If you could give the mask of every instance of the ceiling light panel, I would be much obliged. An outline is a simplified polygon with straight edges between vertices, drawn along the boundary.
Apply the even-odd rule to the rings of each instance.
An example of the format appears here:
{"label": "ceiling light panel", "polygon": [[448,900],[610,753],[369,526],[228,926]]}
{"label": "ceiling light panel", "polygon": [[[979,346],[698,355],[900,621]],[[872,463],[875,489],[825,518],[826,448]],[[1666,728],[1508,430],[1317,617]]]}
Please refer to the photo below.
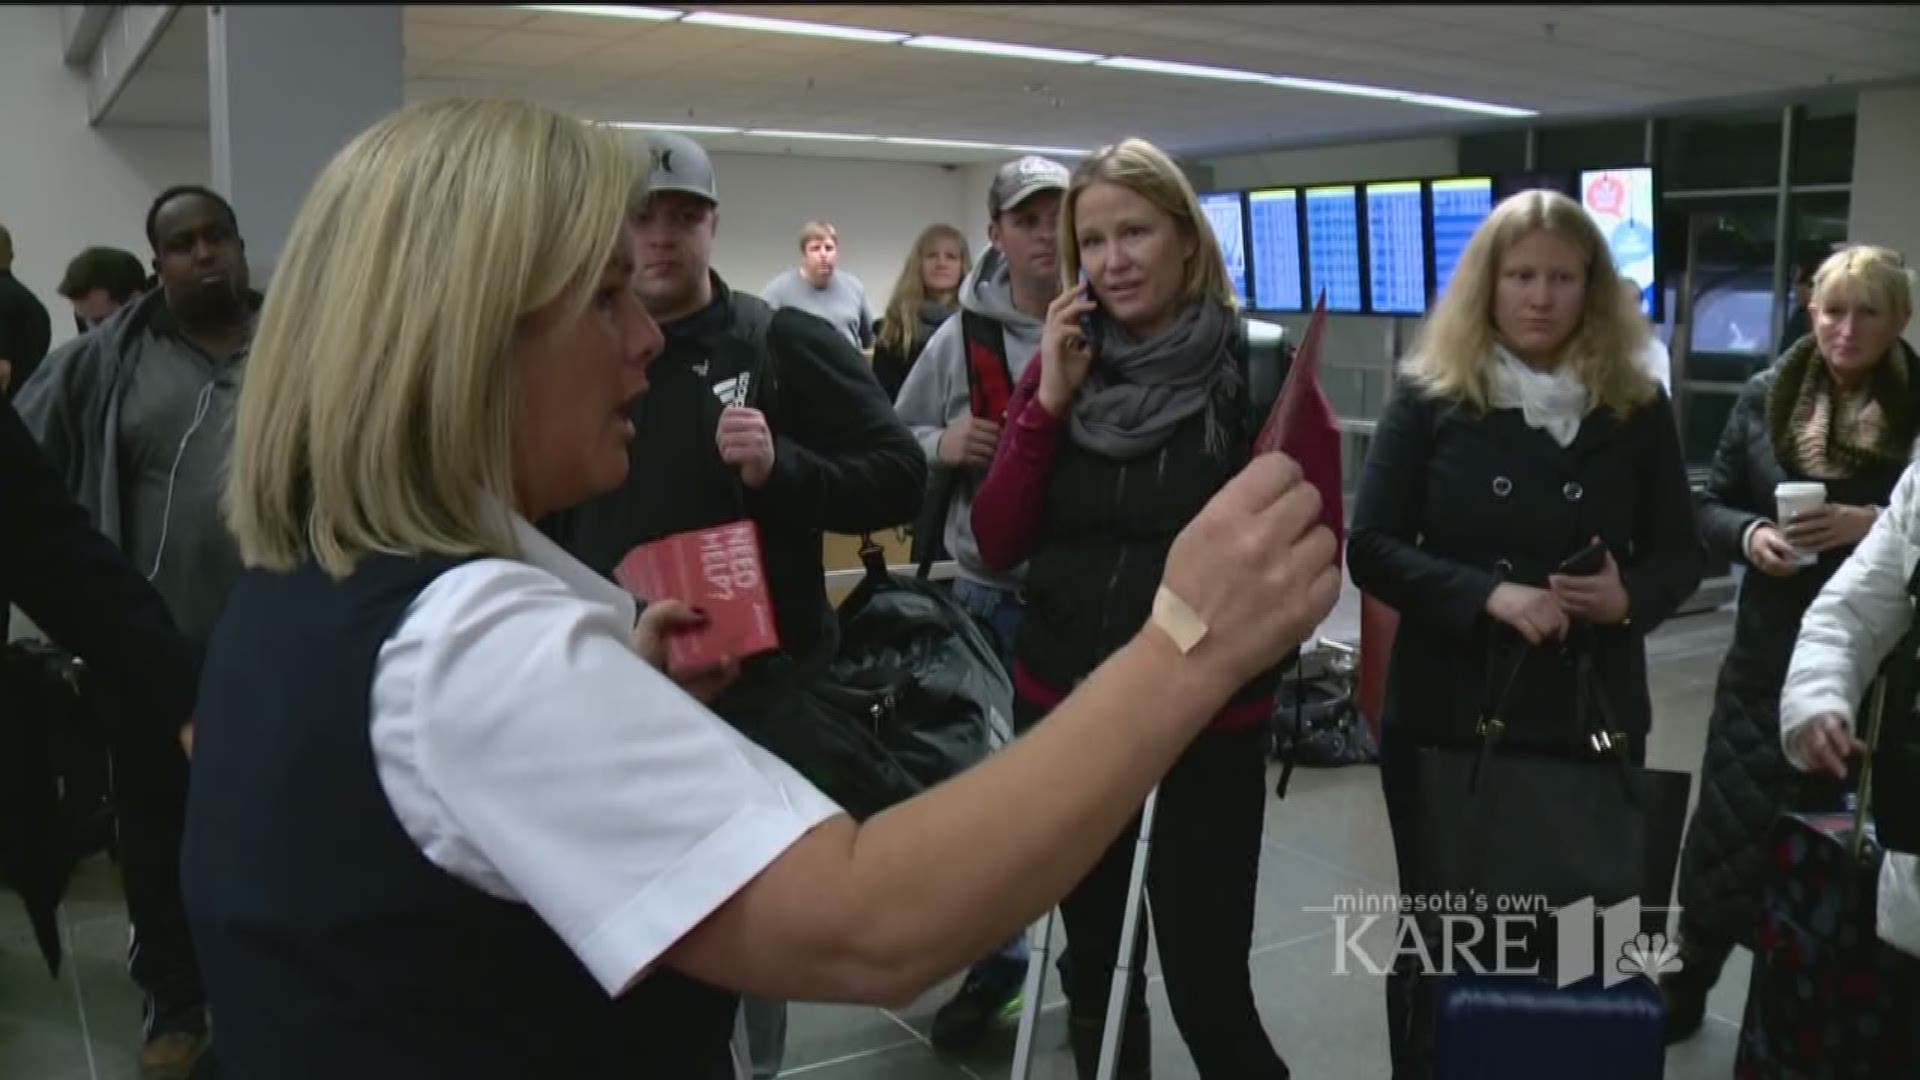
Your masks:
{"label": "ceiling light panel", "polygon": [[517,5],[523,10],[557,13],[587,15],[653,21],[670,21],[679,19],[687,13],[680,10],[661,8],[618,5],[559,5]]}
{"label": "ceiling light panel", "polygon": [[979,55],[1074,64],[1089,64],[1104,58],[1103,54],[1019,44],[921,34],[902,43],[911,47]]}
{"label": "ceiling light panel", "polygon": [[1115,69],[1229,81],[1250,82],[1269,82],[1272,77],[1266,73],[1147,58],[1116,56],[1095,61],[1097,66]]}
{"label": "ceiling light panel", "polygon": [[631,121],[614,121],[610,124],[615,127],[632,130],[677,132],[703,134],[740,134],[744,130],[738,127],[676,123],[662,123]]}
{"label": "ceiling light panel", "polygon": [[744,134],[761,137],[803,140],[863,142],[881,141],[878,135],[770,129],[747,129]]}
{"label": "ceiling light panel", "polygon": [[693,25],[774,32],[874,43],[899,43],[912,36],[906,33],[773,18],[727,12],[697,11],[686,15],[682,22]]}

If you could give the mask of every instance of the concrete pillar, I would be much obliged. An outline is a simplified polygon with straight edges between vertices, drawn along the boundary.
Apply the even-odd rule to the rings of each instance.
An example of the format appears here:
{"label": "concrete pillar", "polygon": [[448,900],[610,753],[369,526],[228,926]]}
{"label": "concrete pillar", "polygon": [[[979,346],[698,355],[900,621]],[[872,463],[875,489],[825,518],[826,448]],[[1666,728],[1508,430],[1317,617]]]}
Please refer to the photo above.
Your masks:
{"label": "concrete pillar", "polygon": [[217,5],[208,12],[210,126],[213,186],[232,201],[247,245],[255,288],[264,288],[286,240],[291,222],[317,174],[339,149],[368,126],[403,105],[402,5],[313,6]]}
{"label": "concrete pillar", "polygon": [[[1920,84],[1861,92],[1858,99],[1855,150],[1848,229],[1850,241],[1889,246],[1902,252],[1909,267],[1920,267],[1920,120]],[[1909,323],[1905,338],[1920,350],[1920,319]]]}

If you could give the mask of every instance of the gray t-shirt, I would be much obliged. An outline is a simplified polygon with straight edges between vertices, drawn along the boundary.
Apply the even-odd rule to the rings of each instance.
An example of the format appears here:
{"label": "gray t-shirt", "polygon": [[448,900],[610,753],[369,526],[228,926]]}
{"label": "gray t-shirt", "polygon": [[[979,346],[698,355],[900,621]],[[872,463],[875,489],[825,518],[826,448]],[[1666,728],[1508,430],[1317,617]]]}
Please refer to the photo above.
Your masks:
{"label": "gray t-shirt", "polygon": [[857,348],[865,348],[873,342],[872,326],[873,319],[862,283],[846,271],[835,270],[824,288],[816,288],[802,276],[798,269],[790,269],[770,280],[760,297],[773,308],[792,307],[813,314],[834,326]]}
{"label": "gray t-shirt", "polygon": [[237,544],[225,526],[220,507],[244,354],[221,362],[175,334],[163,333],[146,339],[124,389],[119,412],[119,455],[123,549],[141,574],[151,577],[181,632],[196,645],[205,645],[242,566]]}

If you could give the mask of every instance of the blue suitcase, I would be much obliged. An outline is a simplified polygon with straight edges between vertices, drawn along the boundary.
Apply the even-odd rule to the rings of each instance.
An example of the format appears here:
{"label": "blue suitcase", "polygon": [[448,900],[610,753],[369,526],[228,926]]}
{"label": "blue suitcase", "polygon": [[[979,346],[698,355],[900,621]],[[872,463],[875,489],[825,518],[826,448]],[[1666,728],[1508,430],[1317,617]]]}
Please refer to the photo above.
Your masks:
{"label": "blue suitcase", "polygon": [[1432,1077],[1436,1080],[1599,1080],[1661,1080],[1665,1064],[1665,1012],[1656,985],[1642,976],[1603,990],[1595,980],[1559,989],[1544,981],[1522,976],[1454,976],[1431,979],[1433,1018]]}

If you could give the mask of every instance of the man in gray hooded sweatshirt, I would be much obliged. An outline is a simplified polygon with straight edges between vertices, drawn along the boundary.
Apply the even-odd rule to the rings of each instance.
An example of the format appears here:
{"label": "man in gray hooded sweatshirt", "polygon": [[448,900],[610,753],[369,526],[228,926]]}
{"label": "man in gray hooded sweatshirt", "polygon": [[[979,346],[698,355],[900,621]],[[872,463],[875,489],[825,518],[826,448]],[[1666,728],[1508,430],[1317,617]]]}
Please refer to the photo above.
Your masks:
{"label": "man in gray hooded sweatshirt", "polygon": [[[970,523],[970,504],[998,445],[1003,417],[980,418],[973,415],[968,352],[969,337],[998,340],[1003,349],[1009,390],[1038,354],[1045,313],[1062,288],[1056,244],[1060,205],[1071,176],[1063,165],[1032,155],[1004,164],[989,189],[990,246],[961,286],[961,317],[948,319],[934,334],[900,390],[895,409],[927,454],[932,488],[949,492],[943,543],[959,567],[952,589],[955,599],[997,633],[1004,663],[1011,667],[1010,648],[1025,607],[1019,589],[1023,568],[1006,575],[989,572],[982,564]],[[936,1013],[931,1041],[942,1050],[959,1050],[978,1042],[995,1020],[1018,1015],[1029,950],[1023,935],[1007,943],[1000,952],[976,965],[955,997]]]}

